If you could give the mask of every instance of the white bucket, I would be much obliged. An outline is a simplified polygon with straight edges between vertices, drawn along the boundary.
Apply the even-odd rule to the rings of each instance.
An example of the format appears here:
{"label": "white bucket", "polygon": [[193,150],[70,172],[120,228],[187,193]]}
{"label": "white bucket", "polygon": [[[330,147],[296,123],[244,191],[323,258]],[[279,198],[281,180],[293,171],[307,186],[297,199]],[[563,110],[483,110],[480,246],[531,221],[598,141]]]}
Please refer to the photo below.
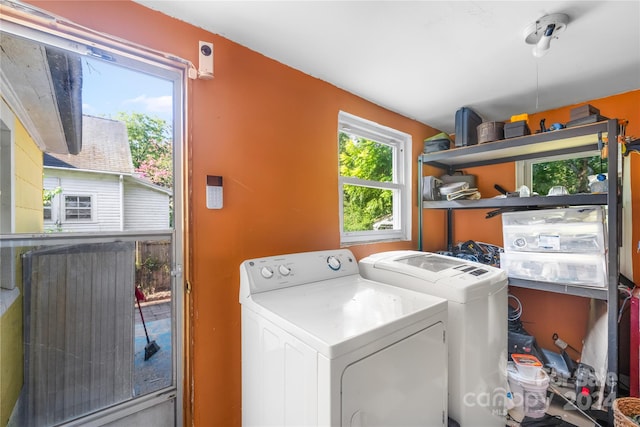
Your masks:
{"label": "white bucket", "polygon": [[522,410],[525,416],[533,418],[539,418],[543,417],[548,407],[547,390],[549,383],[549,376],[544,370],[540,370],[536,378],[532,379],[525,376],[518,372],[513,362],[509,362],[507,370],[508,376],[508,382],[511,392],[514,406]]}

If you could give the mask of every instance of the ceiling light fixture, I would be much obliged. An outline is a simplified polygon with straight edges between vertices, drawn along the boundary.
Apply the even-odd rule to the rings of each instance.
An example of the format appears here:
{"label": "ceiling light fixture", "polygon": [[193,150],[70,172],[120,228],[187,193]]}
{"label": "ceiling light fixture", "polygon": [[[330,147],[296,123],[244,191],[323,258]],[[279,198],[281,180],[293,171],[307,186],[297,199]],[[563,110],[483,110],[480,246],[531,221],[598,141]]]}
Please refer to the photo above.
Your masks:
{"label": "ceiling light fixture", "polygon": [[533,49],[533,55],[536,57],[540,57],[546,54],[550,47],[551,39],[558,38],[558,34],[564,31],[569,21],[568,15],[560,13],[543,16],[524,30],[525,43],[535,45]]}

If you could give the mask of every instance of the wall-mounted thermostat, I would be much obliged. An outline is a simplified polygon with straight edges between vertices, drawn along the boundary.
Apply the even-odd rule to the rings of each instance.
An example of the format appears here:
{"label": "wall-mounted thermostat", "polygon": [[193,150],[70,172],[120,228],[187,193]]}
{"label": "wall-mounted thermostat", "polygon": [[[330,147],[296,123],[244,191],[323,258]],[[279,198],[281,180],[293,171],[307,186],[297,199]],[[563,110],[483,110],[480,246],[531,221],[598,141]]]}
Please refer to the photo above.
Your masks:
{"label": "wall-mounted thermostat", "polygon": [[208,209],[221,209],[223,206],[223,180],[222,176],[215,176],[207,175],[206,196],[206,205]]}

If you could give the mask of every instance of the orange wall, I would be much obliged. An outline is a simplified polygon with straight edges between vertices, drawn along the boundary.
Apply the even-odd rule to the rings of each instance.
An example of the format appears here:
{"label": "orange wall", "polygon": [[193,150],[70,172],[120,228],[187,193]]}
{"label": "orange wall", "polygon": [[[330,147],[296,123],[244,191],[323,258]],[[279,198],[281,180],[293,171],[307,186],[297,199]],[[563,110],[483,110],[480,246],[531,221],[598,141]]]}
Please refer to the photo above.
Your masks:
{"label": "orange wall", "polygon": [[[334,248],[339,245],[337,195],[337,113],[342,110],[412,134],[414,158],[422,151],[422,139],[437,133],[434,129],[392,113],[321,81],[289,68],[216,35],[152,11],[131,1],[84,1],[81,8],[76,1],[34,1],[30,3],[88,27],[197,62],[198,40],[212,41],[215,46],[215,79],[208,81],[196,80],[189,83],[190,181],[190,246],[186,255],[190,263],[192,339],[193,396],[186,385],[187,403],[193,398],[193,410],[186,409],[186,425],[240,425],[240,313],[238,301],[239,265],[244,259],[282,253]],[[429,211],[424,214],[429,227],[424,233],[426,250],[440,249],[445,241],[444,212]],[[204,188],[206,174],[222,175],[224,179],[224,209],[206,210]],[[500,229],[494,225],[481,228],[469,218],[456,225],[456,236],[468,235],[479,240],[499,243]],[[417,203],[414,199],[414,242],[356,246],[352,248],[357,258],[382,250],[416,248]],[[506,187],[514,187],[512,166],[491,169],[481,181],[481,190],[488,195],[496,178]],[[617,115],[597,103],[605,115]]]}
{"label": "orange wall", "polygon": [[[191,151],[191,244],[189,248],[192,315],[193,420],[187,408],[187,425],[240,425],[241,404],[240,375],[240,307],[238,301],[239,265],[245,259],[276,254],[336,248],[339,244],[337,169],[337,111],[342,110],[413,135],[413,159],[421,152],[423,139],[436,133],[434,129],[397,115],[326,83],[285,66],[218,36],[152,11],[129,1],[84,1],[81,8],[75,1],[30,2],[84,26],[188,59],[197,64],[198,40],[212,41],[215,46],[215,79],[190,81],[188,110]],[[207,173],[224,177],[224,209],[208,211],[205,206],[205,181]],[[416,248],[417,230],[414,226],[413,241],[351,247],[357,258],[382,250]],[[417,200],[414,200],[413,223],[417,222]]]}

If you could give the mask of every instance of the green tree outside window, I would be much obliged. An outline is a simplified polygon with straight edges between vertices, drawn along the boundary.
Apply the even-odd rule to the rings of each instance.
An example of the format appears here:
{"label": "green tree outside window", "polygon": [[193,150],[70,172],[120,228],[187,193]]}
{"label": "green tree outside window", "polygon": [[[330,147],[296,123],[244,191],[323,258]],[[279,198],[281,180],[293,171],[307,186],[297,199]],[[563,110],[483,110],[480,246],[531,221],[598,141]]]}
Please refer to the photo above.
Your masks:
{"label": "green tree outside window", "polygon": [[607,159],[603,159],[599,156],[553,161],[541,163],[536,163],[532,165],[532,190],[541,195],[547,195],[551,187],[556,186],[564,186],[570,194],[586,193],[590,193],[588,176],[607,172]]}
{"label": "green tree outside window", "polygon": [[[369,139],[353,137],[346,133],[339,132],[339,168],[341,176],[352,177],[367,181],[388,182],[393,181],[393,148]],[[343,189],[344,221],[344,231],[360,231],[373,230],[376,223],[391,217],[393,212],[393,192],[390,190],[361,185],[345,185]]]}

